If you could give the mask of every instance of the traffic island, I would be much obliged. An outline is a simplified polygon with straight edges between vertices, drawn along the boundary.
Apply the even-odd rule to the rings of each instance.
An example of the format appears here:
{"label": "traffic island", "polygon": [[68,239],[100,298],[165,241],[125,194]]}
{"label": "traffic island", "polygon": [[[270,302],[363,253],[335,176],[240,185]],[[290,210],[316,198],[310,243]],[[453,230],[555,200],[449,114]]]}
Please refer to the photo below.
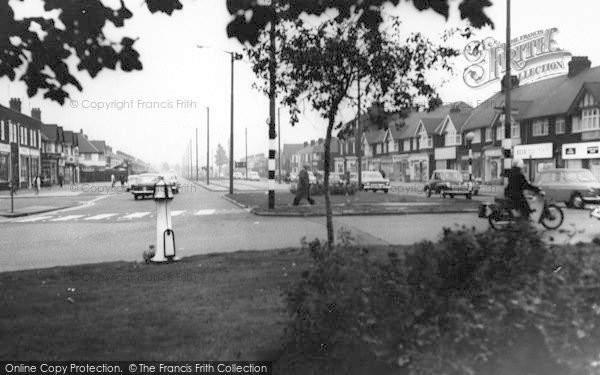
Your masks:
{"label": "traffic island", "polygon": [[[332,210],[333,216],[373,215],[390,215],[456,213],[478,213],[478,202],[462,198],[429,198],[418,196],[386,194],[380,192],[376,193],[368,192],[359,192],[353,195],[331,195]],[[316,202],[312,206],[304,199],[299,206],[293,206],[294,194],[287,192],[276,192],[275,209],[268,209],[267,195],[263,193],[241,193],[227,194],[225,198],[238,205],[250,208],[253,213],[260,216],[325,216],[325,196],[310,196]]]}

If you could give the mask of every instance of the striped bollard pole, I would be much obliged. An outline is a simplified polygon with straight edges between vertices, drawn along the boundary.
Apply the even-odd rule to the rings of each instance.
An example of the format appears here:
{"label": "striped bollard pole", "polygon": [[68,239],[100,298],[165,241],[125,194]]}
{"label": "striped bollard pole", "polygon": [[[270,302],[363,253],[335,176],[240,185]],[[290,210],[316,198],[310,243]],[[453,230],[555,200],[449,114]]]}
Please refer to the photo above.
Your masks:
{"label": "striped bollard pole", "polygon": [[272,123],[275,118],[270,118],[269,121],[270,125],[269,134],[269,142],[268,165],[268,209],[274,209],[275,205],[275,184],[276,154],[277,142],[276,138],[275,127]]}

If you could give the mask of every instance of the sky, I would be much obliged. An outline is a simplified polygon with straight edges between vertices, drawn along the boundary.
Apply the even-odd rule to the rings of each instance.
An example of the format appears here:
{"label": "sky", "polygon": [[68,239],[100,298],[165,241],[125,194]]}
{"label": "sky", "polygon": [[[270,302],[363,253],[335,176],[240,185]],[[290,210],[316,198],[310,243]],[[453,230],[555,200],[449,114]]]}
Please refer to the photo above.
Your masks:
{"label": "sky", "polygon": [[[166,162],[172,165],[181,163],[191,140],[195,152],[195,133],[198,128],[198,146],[200,165],[206,164],[206,107],[210,107],[210,155],[214,156],[218,142],[227,149],[230,127],[230,56],[221,50],[243,52],[243,47],[237,40],[228,38],[225,30],[230,18],[224,0],[182,0],[184,8],[171,16],[150,13],[140,0],[124,0],[135,16],[126,22],[123,28],[106,27],[105,32],[111,39],[118,40],[125,35],[136,38],[135,48],[141,55],[143,70],[129,73],[105,70],[92,80],[86,72],[76,72],[84,88],[82,92],[70,89],[71,99],[63,106],[43,98],[41,93],[32,98],[27,98],[25,85],[19,81],[10,82],[7,78],[0,79],[0,104],[7,106],[11,97],[21,97],[25,114],[35,107],[42,108],[42,120],[47,123],[56,123],[68,130],[83,131],[92,139],[103,139],[116,150],[121,150],[157,165]],[[555,38],[557,46],[576,55],[589,56],[593,66],[600,65],[600,49],[596,46],[600,28],[596,15],[600,13],[600,1],[594,0],[512,0],[512,36],[516,37],[543,29],[558,28]],[[241,159],[246,153],[245,133],[247,128],[248,155],[268,152],[268,98],[251,86],[256,79],[247,60],[234,63],[234,159]],[[461,1],[450,0],[451,14],[448,20],[432,11],[418,12],[410,1],[404,1],[396,8],[388,7],[387,12],[401,16],[403,33],[420,32],[436,42],[447,28],[465,27],[467,22],[460,20],[457,7]],[[477,88],[471,88],[462,80],[463,71],[470,64],[462,54],[454,60],[455,72],[453,76],[443,75],[447,83],[437,88],[444,102],[463,101],[475,105],[499,90],[499,81]],[[306,105],[298,123],[292,127],[284,107],[281,111],[281,143],[300,143],[324,137],[326,123]],[[499,41],[505,41],[506,0],[492,0],[494,5],[485,11],[495,23],[495,29],[487,28],[474,31],[477,39],[491,37]],[[11,0],[18,15],[41,14],[43,3],[37,0],[22,2]],[[340,114],[340,120],[350,120],[355,114],[355,109],[344,107]],[[462,50],[469,41],[455,37],[449,45]],[[117,5],[113,0],[102,0],[106,5]],[[196,45],[211,47],[200,49]]]}

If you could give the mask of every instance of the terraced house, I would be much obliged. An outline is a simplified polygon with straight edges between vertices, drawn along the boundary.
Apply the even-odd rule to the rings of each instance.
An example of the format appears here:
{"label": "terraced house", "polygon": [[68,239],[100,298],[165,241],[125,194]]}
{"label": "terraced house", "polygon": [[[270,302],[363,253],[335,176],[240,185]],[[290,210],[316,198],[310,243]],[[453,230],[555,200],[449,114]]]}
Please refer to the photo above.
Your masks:
{"label": "terraced house", "polygon": [[[526,171],[533,180],[542,169],[555,167],[570,168],[588,168],[600,179],[600,67],[591,68],[591,62],[585,57],[574,57],[569,64],[569,70],[567,74],[524,85],[519,85],[511,90],[512,101],[511,136],[510,142],[514,156],[525,160]],[[466,121],[461,130],[463,135],[472,131],[476,136],[473,147],[476,157],[474,172],[475,176],[481,176],[484,181],[493,182],[500,180],[503,167],[502,143],[504,139],[504,115],[497,109],[504,106],[504,92],[499,92],[475,108],[471,117]]]}
{"label": "terraced house", "polygon": [[[35,176],[40,173],[41,164],[40,157],[41,138],[40,134],[41,130],[41,122],[33,117],[21,113],[21,100],[17,98],[10,99],[9,108],[0,105],[0,189],[7,189],[11,181],[16,185],[20,187],[30,187]],[[33,111],[35,115],[35,108]]]}

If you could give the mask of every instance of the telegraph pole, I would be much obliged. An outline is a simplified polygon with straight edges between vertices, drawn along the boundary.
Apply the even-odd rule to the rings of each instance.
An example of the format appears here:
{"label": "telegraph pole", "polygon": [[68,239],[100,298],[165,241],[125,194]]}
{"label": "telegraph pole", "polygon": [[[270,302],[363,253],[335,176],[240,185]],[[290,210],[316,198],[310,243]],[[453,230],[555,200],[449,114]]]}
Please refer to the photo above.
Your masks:
{"label": "telegraph pole", "polygon": [[189,167],[190,165],[189,172],[189,178],[190,180],[193,179],[193,163],[192,159],[193,155],[192,143],[192,139],[190,137],[189,144]]}
{"label": "telegraph pole", "polygon": [[362,135],[363,131],[362,126],[362,122],[360,121],[361,111],[361,100],[360,81],[359,77],[357,88],[358,103],[357,126],[357,133],[355,139],[358,160],[357,171],[358,185],[358,189],[361,189],[362,185]]}
{"label": "telegraph pole", "polygon": [[207,117],[207,139],[206,168],[206,180],[207,186],[209,185],[210,177],[209,178],[210,172],[210,148],[209,144],[210,144],[209,140],[210,130],[209,132],[210,126],[209,117],[210,119],[209,111],[209,107],[206,107],[207,111],[206,113]]}
{"label": "telegraph pole", "polygon": [[195,131],[196,139],[196,181],[200,180],[199,179],[199,175],[198,158],[198,129],[196,126],[196,133]]}
{"label": "telegraph pole", "polygon": [[245,179],[247,179],[248,173],[248,160],[247,135],[247,126],[245,129]]}

